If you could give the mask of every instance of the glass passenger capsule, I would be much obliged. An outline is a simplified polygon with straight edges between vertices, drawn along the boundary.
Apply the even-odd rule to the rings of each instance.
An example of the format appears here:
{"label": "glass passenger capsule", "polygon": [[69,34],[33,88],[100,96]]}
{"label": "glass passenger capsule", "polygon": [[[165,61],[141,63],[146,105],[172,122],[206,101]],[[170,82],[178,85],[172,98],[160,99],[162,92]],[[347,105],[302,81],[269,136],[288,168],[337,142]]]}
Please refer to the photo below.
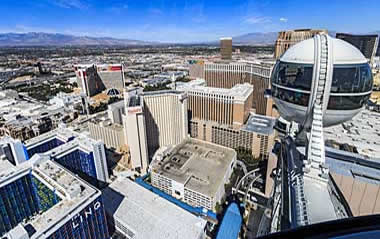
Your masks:
{"label": "glass passenger capsule", "polygon": [[[367,60],[358,49],[348,43],[341,40],[329,37],[331,41],[329,53],[333,55],[332,60],[333,61],[331,86],[327,109],[324,116],[324,126],[329,126],[338,124],[351,119],[360,111],[368,100],[372,91],[373,79],[371,70]],[[311,103],[310,96],[314,94],[313,90],[315,82],[313,82],[314,66],[314,51],[315,46],[314,39],[308,39],[291,47],[277,62],[272,72],[271,81],[272,95],[281,116],[288,121],[294,121],[300,123],[305,119],[307,108]]]}

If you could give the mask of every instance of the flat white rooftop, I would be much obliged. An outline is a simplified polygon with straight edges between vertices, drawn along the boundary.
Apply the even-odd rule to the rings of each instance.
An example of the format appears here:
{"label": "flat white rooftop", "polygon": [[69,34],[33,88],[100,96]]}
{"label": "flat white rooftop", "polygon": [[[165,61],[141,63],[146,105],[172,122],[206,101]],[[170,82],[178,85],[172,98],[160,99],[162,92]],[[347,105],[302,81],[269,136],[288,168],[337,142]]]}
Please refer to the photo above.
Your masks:
{"label": "flat white rooftop", "polygon": [[151,164],[152,172],[165,176],[165,177],[182,184],[187,188],[210,197],[214,197],[220,187],[224,183],[224,177],[227,171],[236,158],[236,152],[232,149],[218,145],[195,139],[189,138],[173,148],[168,156],[165,157],[161,160],[155,159]]}
{"label": "flat white rooftop", "polygon": [[196,216],[175,205],[128,179],[124,178],[119,178],[112,182],[107,188],[103,190],[103,195],[105,207],[107,213],[113,215],[114,219],[120,223],[131,232],[128,233],[134,234],[134,239],[144,239],[148,238],[163,239],[189,239],[200,238],[206,225],[206,220]]}
{"label": "flat white rooftop", "polygon": [[41,143],[47,140],[50,140],[58,136],[62,138],[67,139],[71,137],[77,137],[78,135],[78,133],[74,132],[74,131],[67,128],[57,128],[53,130],[52,130],[35,137],[25,141],[24,143],[27,148],[33,147],[37,144]]}
{"label": "flat white rooftop", "polygon": [[205,94],[211,96],[216,95],[224,97],[232,97],[237,100],[244,100],[248,98],[253,91],[253,87],[252,85],[248,83],[240,84],[235,85],[233,88],[229,89],[223,88],[209,87],[205,86],[204,80],[203,79],[199,79],[197,80],[196,80],[185,83],[180,84],[176,86],[176,90],[184,91],[190,94]]}
{"label": "flat white rooftop", "polygon": [[52,139],[56,137],[62,138],[67,140],[69,138],[74,137],[74,139],[47,152],[45,152],[50,154],[55,155],[65,152],[77,146],[84,150],[92,151],[94,145],[100,141],[91,138],[86,135],[78,133],[69,128],[58,128],[28,140],[25,143],[26,148],[29,149]]}
{"label": "flat white rooftop", "polygon": [[[54,105],[46,105],[38,103],[34,103],[21,99],[17,99],[10,97],[0,97],[0,115],[7,121],[17,121],[15,116],[20,115],[25,117],[25,118],[33,120],[33,119],[37,118],[43,114],[46,114],[46,116],[53,115],[59,112],[63,113],[63,107],[58,106]],[[6,91],[0,91],[0,94],[6,94]],[[15,122],[10,122],[13,123]]]}

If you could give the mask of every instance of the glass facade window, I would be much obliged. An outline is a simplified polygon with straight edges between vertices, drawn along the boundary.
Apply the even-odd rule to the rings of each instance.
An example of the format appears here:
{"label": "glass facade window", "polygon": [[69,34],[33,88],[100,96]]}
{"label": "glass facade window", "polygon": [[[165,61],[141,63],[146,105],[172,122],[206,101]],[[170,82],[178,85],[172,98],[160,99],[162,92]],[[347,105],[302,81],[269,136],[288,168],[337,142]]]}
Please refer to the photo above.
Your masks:
{"label": "glass facade window", "polygon": [[303,93],[287,90],[273,86],[272,91],[273,97],[277,98],[284,101],[295,104],[307,107],[308,105],[310,94],[308,93]]}
{"label": "glass facade window", "polygon": [[373,75],[370,67],[367,63],[365,66],[360,66],[360,81],[362,84],[362,91],[360,92],[367,92],[372,90],[373,82]]}
{"label": "glass facade window", "polygon": [[347,110],[358,109],[364,106],[364,105],[368,100],[370,96],[370,94],[362,96],[330,96],[328,107],[329,110]]}
{"label": "glass facade window", "polygon": [[38,196],[38,204],[40,212],[44,212],[46,211],[56,204],[61,200],[56,194],[56,193],[49,189],[48,187],[33,176],[32,175],[32,180],[33,186]]}
{"label": "glass facade window", "polygon": [[76,150],[72,152],[59,158],[56,158],[55,161],[56,161],[71,171],[75,173],[83,173],[86,175],[96,179],[97,177],[93,153],[89,153],[89,154],[80,150]]}
{"label": "glass facade window", "polygon": [[[333,76],[331,91],[333,93],[360,93],[367,92],[372,90],[373,78],[369,64],[359,64],[357,65],[334,65]],[[272,83],[282,86],[291,88],[293,89],[309,91],[311,90],[313,70],[313,66],[305,64],[298,64],[281,62],[277,62],[272,73]]]}
{"label": "glass facade window", "polygon": [[343,65],[342,66],[336,65],[334,66],[333,77],[331,89],[331,93],[360,93],[367,92],[372,90],[372,86],[373,80],[372,73],[369,64],[361,64],[359,65],[347,65],[349,66]]}
{"label": "glass facade window", "polygon": [[61,145],[66,143],[56,138],[55,138],[42,144],[32,148],[28,150],[28,155],[30,159],[34,154],[39,153],[44,153]]}
{"label": "glass facade window", "polygon": [[295,89],[302,90],[310,91],[312,82],[313,69],[313,65],[288,63],[282,62],[278,62],[274,68],[272,76],[272,83],[291,88]]}
{"label": "glass facade window", "polygon": [[56,194],[30,174],[29,174],[15,181],[0,188],[0,237],[15,227],[21,222],[29,219],[39,213],[47,210],[56,204],[60,199],[55,195]]}
{"label": "glass facade window", "polygon": [[[349,110],[358,109],[364,106],[364,104],[369,100],[370,94],[366,95],[352,96],[333,96],[331,95],[329,100],[328,107],[329,110]],[[309,93],[301,93],[283,89],[274,86],[272,89],[273,95],[274,97],[287,102],[307,107],[309,99]]]}
{"label": "glass facade window", "polygon": [[[342,96],[336,95],[331,95],[328,105],[328,110],[350,110],[362,108],[369,98],[369,94],[363,95],[356,95],[359,93],[364,93],[372,91],[373,77],[369,64],[358,64],[356,65],[334,65],[333,77],[332,81],[331,90],[331,94],[338,94],[342,93],[347,94],[352,93],[352,95],[346,95]],[[303,90],[311,92],[312,76],[313,69],[311,65],[292,64],[281,62],[277,62],[272,73],[272,95],[276,98],[291,103],[307,107],[309,101],[310,93],[302,92],[298,92],[295,90]],[[284,89],[279,87],[281,86],[290,88],[292,89]]]}

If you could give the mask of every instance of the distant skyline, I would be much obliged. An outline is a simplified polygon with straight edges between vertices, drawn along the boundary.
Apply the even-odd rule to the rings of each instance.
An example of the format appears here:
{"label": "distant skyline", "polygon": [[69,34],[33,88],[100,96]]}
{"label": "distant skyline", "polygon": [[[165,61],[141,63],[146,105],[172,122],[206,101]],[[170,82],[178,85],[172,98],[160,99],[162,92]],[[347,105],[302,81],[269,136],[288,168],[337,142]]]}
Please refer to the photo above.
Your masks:
{"label": "distant skyline", "polygon": [[81,36],[124,38],[139,40],[178,43],[182,43],[212,41],[224,36],[235,36],[255,32],[275,32],[288,29],[309,28],[320,28],[337,31],[356,33],[367,33],[380,30],[380,5],[378,0],[329,0],[316,0],[312,1],[298,0],[250,0],[246,1],[240,0],[219,1],[213,0],[185,0],[181,1],[169,0],[39,0],[33,1],[29,0],[1,0],[0,13],[2,17],[0,24],[0,33],[15,32],[19,33],[32,32],[60,33]]}

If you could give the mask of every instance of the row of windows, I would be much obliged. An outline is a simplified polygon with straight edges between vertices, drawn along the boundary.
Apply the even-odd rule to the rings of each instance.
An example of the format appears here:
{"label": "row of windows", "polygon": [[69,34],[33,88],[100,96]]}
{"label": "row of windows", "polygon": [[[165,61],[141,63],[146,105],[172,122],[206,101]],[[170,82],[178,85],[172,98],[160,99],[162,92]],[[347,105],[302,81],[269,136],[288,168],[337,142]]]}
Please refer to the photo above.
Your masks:
{"label": "row of windows", "polygon": [[169,179],[158,174],[153,173],[152,176],[152,185],[158,188],[166,193],[170,195],[172,194],[172,181]]}
{"label": "row of windows", "polygon": [[210,198],[206,197],[205,196],[185,189],[185,193],[184,198],[185,202],[197,207],[204,207],[209,209],[213,209],[211,207],[211,202]]}
{"label": "row of windows", "polygon": [[368,64],[353,66],[345,67],[334,67],[333,78],[331,89],[331,93],[354,93],[367,92],[372,90],[373,79],[371,70]]}
{"label": "row of windows", "polygon": [[39,153],[44,153],[61,145],[65,143],[64,142],[56,138],[53,139],[48,141],[42,144],[32,148],[28,150],[28,155],[30,159],[34,154]]}
{"label": "row of windows", "polygon": [[281,62],[276,64],[272,76],[272,82],[276,84],[297,89],[304,90],[309,90],[310,92],[312,81],[313,68],[311,65],[295,64]]}
{"label": "row of windows", "polygon": [[[206,63],[205,68],[205,73],[212,72],[231,73],[237,73],[250,74],[250,73],[263,75],[268,76],[270,75],[270,68],[259,65],[252,65],[254,64],[246,65],[241,65],[237,66],[231,65],[222,65],[218,64],[208,65]],[[221,67],[212,67],[214,66],[223,66]]]}
{"label": "row of windows", "polygon": [[[231,102],[234,98],[233,96],[229,96],[220,94],[211,94],[207,92],[201,92],[193,91],[189,91],[188,95],[190,96],[197,97],[202,97],[207,99],[211,99],[210,98],[219,100],[226,103]],[[226,101],[222,101],[223,99]]]}
{"label": "row of windows", "polygon": [[[331,89],[331,93],[360,93],[372,90],[373,79],[371,70],[369,64],[360,64],[356,65],[334,65]],[[274,83],[283,86],[300,90],[310,91],[311,90],[313,75],[313,65],[278,62],[275,67],[272,76],[272,83]]]}
{"label": "row of windows", "polygon": [[347,110],[358,109],[364,106],[365,103],[369,100],[370,96],[370,94],[362,96],[330,96],[330,97],[328,105],[328,109],[335,110]]}
{"label": "row of windows", "polygon": [[296,92],[279,88],[275,86],[272,87],[272,91],[273,97],[274,97],[287,102],[303,106],[307,107],[308,105],[309,99],[309,95],[311,94]]}
{"label": "row of windows", "polygon": [[197,198],[204,200],[209,200],[209,197],[206,196],[202,194],[196,193],[198,192],[191,191],[187,189],[185,189],[185,196],[188,195],[192,195],[192,197]]}
{"label": "row of windows", "polygon": [[190,122],[190,136],[194,138],[197,138],[198,136],[198,123],[194,122]]}
{"label": "row of windows", "polygon": [[0,234],[1,236],[16,226],[17,224],[26,219],[28,219],[39,212],[38,201],[37,195],[32,185],[31,177],[32,176],[28,175],[22,178],[21,178],[16,181],[5,186],[0,189]]}
{"label": "row of windows", "polygon": [[[365,95],[355,96],[330,96],[328,106],[328,110],[351,110],[358,109],[364,106],[364,104],[369,100],[370,94]],[[304,93],[296,92],[279,88],[274,86],[272,89],[272,92],[274,97],[287,102],[307,107],[309,99],[309,93]]]}
{"label": "row of windows", "polygon": [[252,145],[253,136],[249,132],[239,131],[228,129],[216,127],[212,127],[212,142],[226,147],[235,148],[242,147],[247,149],[251,149]]}
{"label": "row of windows", "polygon": [[97,175],[93,154],[92,152],[88,154],[80,150],[76,150],[62,157],[56,159],[56,161],[75,173],[82,173],[86,174],[86,175],[96,179]]}

